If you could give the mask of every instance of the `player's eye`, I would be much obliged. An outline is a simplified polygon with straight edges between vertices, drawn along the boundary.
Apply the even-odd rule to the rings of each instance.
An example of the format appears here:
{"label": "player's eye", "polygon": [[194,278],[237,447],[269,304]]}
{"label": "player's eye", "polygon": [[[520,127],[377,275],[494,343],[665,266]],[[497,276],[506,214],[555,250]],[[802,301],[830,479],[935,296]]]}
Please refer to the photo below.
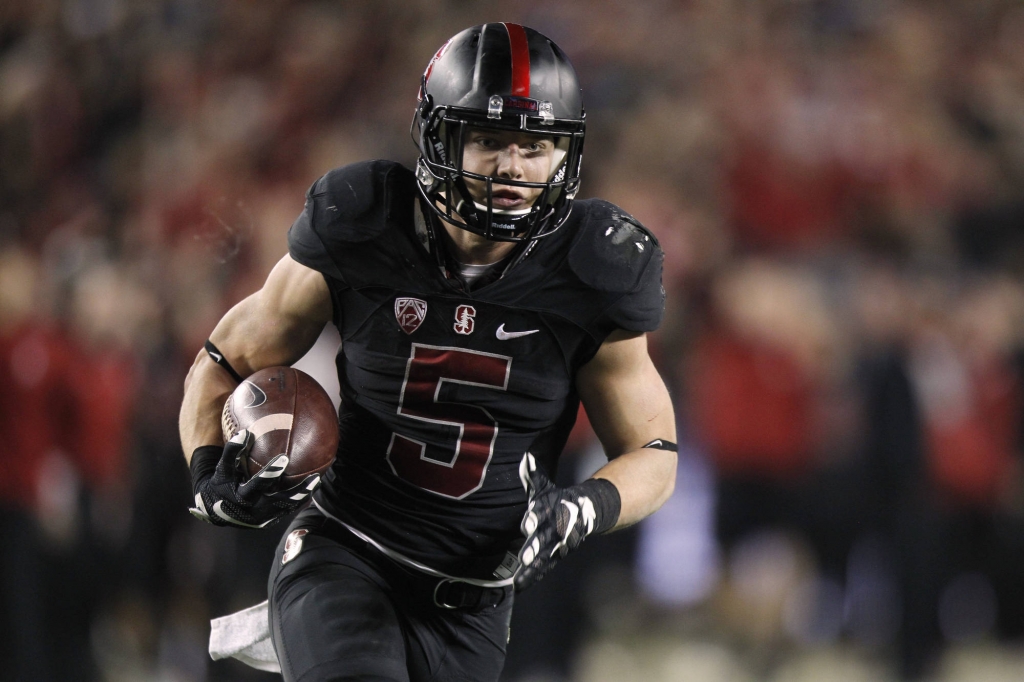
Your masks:
{"label": "player's eye", "polygon": [[499,147],[498,141],[494,138],[481,135],[473,137],[472,143],[484,149],[492,150]]}
{"label": "player's eye", "polygon": [[524,148],[531,152],[540,153],[548,151],[552,146],[552,142],[547,139],[538,139],[528,143]]}

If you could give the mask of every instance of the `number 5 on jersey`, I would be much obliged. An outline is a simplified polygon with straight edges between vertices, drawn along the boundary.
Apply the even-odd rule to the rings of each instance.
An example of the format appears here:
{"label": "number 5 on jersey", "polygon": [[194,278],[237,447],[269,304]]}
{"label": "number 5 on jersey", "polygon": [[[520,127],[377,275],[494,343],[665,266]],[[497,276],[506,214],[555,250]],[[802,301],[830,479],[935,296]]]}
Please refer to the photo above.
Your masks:
{"label": "number 5 on jersey", "polygon": [[398,409],[398,415],[436,426],[444,435],[434,442],[448,441],[440,448],[393,432],[387,455],[389,465],[397,476],[419,487],[444,496],[462,499],[482,486],[498,433],[498,424],[486,409],[465,403],[442,399],[442,389],[445,382],[505,391],[507,387],[512,358],[457,348],[413,344]]}

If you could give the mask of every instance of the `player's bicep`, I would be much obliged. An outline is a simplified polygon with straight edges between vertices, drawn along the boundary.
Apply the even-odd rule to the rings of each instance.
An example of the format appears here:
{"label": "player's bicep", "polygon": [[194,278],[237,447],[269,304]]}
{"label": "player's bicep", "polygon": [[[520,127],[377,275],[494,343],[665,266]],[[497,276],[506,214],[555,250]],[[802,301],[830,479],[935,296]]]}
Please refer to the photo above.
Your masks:
{"label": "player's bicep", "polygon": [[657,438],[675,440],[675,420],[671,399],[664,383],[648,354],[646,336],[641,333],[618,331],[611,334],[591,360],[581,368],[577,376],[576,385],[590,421],[608,456],[612,458],[637,449]]}
{"label": "player's bicep", "polygon": [[286,254],[274,267],[262,288],[232,308],[221,320],[211,334],[210,339],[221,351],[239,374],[246,376],[262,368],[272,366],[287,366],[295,363],[312,347],[324,327],[332,318],[332,306],[330,292],[322,274],[297,262]]}

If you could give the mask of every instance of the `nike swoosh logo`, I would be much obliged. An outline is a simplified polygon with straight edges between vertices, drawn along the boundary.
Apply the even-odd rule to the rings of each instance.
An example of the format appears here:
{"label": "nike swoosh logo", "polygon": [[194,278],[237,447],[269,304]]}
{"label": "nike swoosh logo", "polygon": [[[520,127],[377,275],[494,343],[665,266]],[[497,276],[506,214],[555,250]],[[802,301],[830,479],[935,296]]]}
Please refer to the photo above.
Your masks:
{"label": "nike swoosh logo", "polygon": [[496,331],[496,336],[498,340],[508,340],[530,335],[539,332],[539,329],[517,332],[506,332],[504,329],[504,323]]}
{"label": "nike swoosh logo", "polygon": [[562,548],[566,546],[570,535],[576,524],[577,519],[579,515],[579,507],[575,504],[564,499],[559,501],[568,509],[569,517],[565,533],[560,542],[555,545],[550,555],[551,557]]}
{"label": "nike swoosh logo", "polygon": [[213,507],[213,511],[217,517],[229,523],[239,526],[250,528],[262,528],[276,520],[276,518],[267,521],[261,524],[249,524],[233,518],[222,510],[223,500],[220,500],[215,503]]}
{"label": "nike swoosh logo", "polygon": [[243,407],[249,409],[261,406],[266,402],[267,397],[263,390],[253,383],[249,381],[244,381],[245,384],[250,392],[250,399],[248,404]]}

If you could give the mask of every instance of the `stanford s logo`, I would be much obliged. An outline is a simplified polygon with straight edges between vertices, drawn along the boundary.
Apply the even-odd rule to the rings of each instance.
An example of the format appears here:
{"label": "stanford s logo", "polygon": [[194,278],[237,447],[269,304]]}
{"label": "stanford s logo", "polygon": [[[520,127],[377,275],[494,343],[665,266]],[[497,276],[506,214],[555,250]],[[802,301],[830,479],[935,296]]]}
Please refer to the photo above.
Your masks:
{"label": "stanford s logo", "polygon": [[398,323],[402,330],[407,334],[411,334],[417,330],[425,318],[427,310],[427,303],[421,299],[402,297],[395,300],[395,315]]}
{"label": "stanford s logo", "polygon": [[303,543],[303,537],[308,533],[308,529],[296,529],[290,533],[286,540],[281,561],[282,565],[287,563],[292,560],[301,552]]}
{"label": "stanford s logo", "polygon": [[460,305],[456,310],[455,316],[454,331],[459,334],[468,335],[472,333],[474,328],[476,311],[473,306],[465,305]]}

